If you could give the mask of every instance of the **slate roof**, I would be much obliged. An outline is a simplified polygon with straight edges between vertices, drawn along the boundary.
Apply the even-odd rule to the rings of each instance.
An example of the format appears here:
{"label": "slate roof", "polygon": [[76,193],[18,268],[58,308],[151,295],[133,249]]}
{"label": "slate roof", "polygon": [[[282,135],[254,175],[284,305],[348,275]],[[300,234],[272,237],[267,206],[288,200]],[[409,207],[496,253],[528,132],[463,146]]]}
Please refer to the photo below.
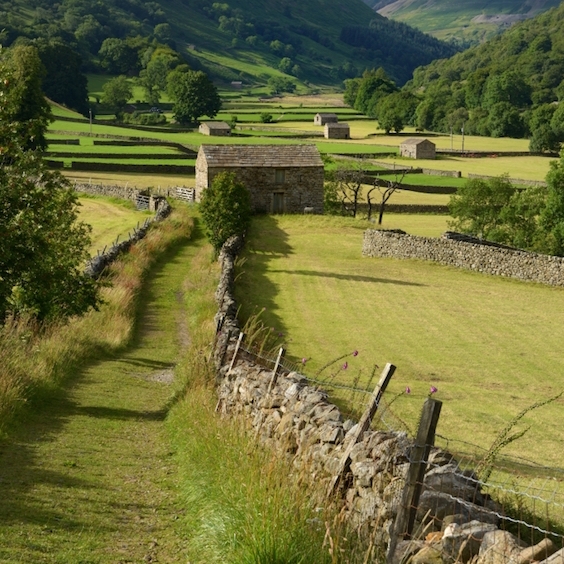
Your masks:
{"label": "slate roof", "polygon": [[326,126],[330,129],[336,129],[343,128],[341,129],[349,128],[349,124],[345,122],[340,122],[342,123],[327,123]]}
{"label": "slate roof", "polygon": [[222,130],[229,129],[230,131],[231,127],[226,122],[220,121],[222,122],[202,122],[201,126],[202,125],[203,125],[207,126],[210,130]]}
{"label": "slate roof", "polygon": [[325,113],[319,112],[321,113],[317,113],[316,116],[327,117],[337,117],[337,114],[335,113]]}
{"label": "slate roof", "polygon": [[209,145],[203,144],[200,148],[198,157],[204,155],[209,167],[263,167],[282,168],[305,167],[324,167],[323,163],[316,145]]}
{"label": "slate roof", "polygon": [[431,143],[432,145],[436,145],[427,139],[417,138],[409,138],[402,142],[401,145],[418,145],[425,142],[427,143]]}

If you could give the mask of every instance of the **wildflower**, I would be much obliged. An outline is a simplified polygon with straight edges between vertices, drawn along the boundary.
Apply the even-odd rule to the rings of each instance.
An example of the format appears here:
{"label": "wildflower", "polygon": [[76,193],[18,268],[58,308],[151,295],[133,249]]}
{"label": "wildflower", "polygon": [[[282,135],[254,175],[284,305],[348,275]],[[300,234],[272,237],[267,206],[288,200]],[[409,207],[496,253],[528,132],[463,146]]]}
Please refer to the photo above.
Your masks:
{"label": "wildflower", "polygon": [[409,386],[407,386],[405,390],[406,395],[407,394],[410,394],[411,392],[411,390]]}
{"label": "wildflower", "polygon": [[431,386],[430,389],[430,394],[428,395],[431,395],[437,392],[438,390],[438,388],[434,386]]}
{"label": "wildflower", "polygon": [[303,357],[301,363],[302,361],[302,365],[305,365],[307,361],[307,358]]}
{"label": "wildflower", "polygon": [[348,362],[345,362],[342,367],[343,370],[346,370],[348,367]]}
{"label": "wildflower", "polygon": [[358,356],[358,350],[354,350],[352,354],[353,358],[354,357]]}

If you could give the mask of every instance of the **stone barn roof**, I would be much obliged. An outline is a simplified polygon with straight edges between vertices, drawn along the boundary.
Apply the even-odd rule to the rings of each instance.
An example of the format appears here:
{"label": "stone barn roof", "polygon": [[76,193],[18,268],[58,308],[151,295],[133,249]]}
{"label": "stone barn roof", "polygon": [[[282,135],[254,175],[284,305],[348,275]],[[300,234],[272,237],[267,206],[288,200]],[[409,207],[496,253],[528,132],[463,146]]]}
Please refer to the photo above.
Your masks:
{"label": "stone barn roof", "polygon": [[202,144],[199,151],[205,158],[209,167],[255,167],[266,168],[324,167],[317,146],[311,145],[208,145]]}
{"label": "stone barn roof", "polygon": [[202,122],[202,124],[200,125],[206,126],[211,130],[231,130],[231,127],[226,122],[222,121],[218,122]]}
{"label": "stone barn roof", "polygon": [[418,145],[423,143],[430,144],[434,146],[435,144],[428,140],[429,139],[417,138],[408,138],[399,145]]}

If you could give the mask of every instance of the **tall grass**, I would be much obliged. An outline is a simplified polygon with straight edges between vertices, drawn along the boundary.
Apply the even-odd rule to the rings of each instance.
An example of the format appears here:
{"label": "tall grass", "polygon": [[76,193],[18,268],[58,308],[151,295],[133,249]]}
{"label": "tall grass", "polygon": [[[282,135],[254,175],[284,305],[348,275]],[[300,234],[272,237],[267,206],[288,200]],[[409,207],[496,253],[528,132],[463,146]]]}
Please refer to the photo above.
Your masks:
{"label": "tall grass", "polygon": [[158,255],[175,242],[188,236],[194,223],[184,208],[177,208],[169,219],[149,230],[147,237],[110,268],[108,279],[110,284],[102,289],[103,304],[99,311],[91,311],[82,317],[71,319],[68,323],[39,326],[29,319],[10,320],[0,328],[0,357],[2,361],[0,368],[0,435],[6,433],[15,414],[23,412],[22,408],[55,392],[73,373],[73,369],[89,359],[93,359],[105,352],[115,350],[125,345],[131,337],[136,307],[136,298],[142,284],[145,274]]}

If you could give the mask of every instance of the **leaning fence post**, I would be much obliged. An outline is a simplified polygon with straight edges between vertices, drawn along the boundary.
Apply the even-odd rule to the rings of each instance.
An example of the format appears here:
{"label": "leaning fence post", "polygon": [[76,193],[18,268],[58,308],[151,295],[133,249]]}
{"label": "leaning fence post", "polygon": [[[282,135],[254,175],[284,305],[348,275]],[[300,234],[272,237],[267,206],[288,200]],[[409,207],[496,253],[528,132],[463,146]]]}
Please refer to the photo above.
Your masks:
{"label": "leaning fence post", "polygon": [[415,443],[411,450],[409,468],[398,513],[391,534],[387,560],[388,563],[392,562],[398,540],[408,540],[412,535],[420,496],[422,489],[427,463],[431,448],[434,444],[435,433],[442,405],[442,402],[428,397],[424,404]]}
{"label": "leaning fence post", "polygon": [[342,477],[346,472],[350,466],[351,461],[350,456],[354,447],[369,428],[372,420],[378,408],[382,396],[396,369],[393,364],[387,363],[375,388],[367,408],[358,424],[357,430],[346,450],[341,460],[337,471],[330,484],[327,494],[329,496],[333,494],[337,487]]}
{"label": "leaning fence post", "polygon": [[231,360],[229,368],[226,374],[226,376],[230,374],[235,362],[238,353],[244,337],[244,333],[240,331],[233,356]]}
{"label": "leaning fence post", "polygon": [[278,376],[278,369],[280,365],[282,357],[283,357],[285,353],[285,350],[282,346],[279,350],[279,351],[275,365],[273,371],[271,380],[268,388],[268,392],[270,392],[276,383]]}

